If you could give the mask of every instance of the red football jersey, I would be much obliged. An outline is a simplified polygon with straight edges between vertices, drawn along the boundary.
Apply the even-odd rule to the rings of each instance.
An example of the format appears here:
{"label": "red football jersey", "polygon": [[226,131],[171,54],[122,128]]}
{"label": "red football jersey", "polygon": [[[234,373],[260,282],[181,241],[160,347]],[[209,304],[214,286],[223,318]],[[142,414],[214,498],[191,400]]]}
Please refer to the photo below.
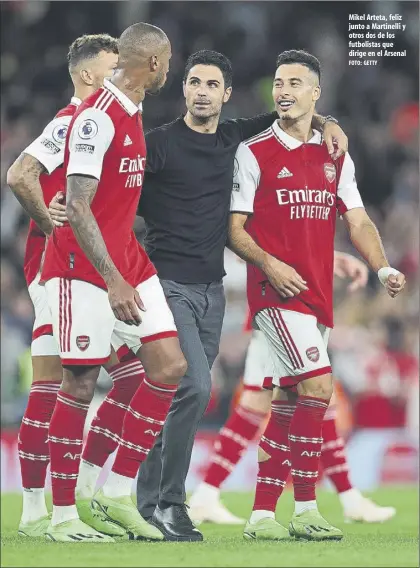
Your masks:
{"label": "red football jersey", "polygon": [[[48,173],[41,174],[40,179],[44,200],[47,206],[58,191],[64,191],[65,179],[63,167],[65,141],[68,128],[71,119],[81,101],[77,97],[72,97],[71,102],[57,113],[53,120],[47,125],[41,135],[26,148],[23,152],[34,157],[44,166]],[[24,274],[28,287],[36,277],[40,269],[41,261],[45,246],[45,235],[32,219],[30,221],[26,244],[24,260]]]}
{"label": "red football jersey", "polygon": [[[99,180],[97,191],[91,203],[91,208],[103,237],[110,256],[125,280],[135,287],[156,273],[153,265],[135,237],[133,226],[142,187],[146,157],[146,148],[139,108],[109,80],[105,80],[104,86],[82,103],[71,121],[66,143],[64,167],[67,176],[76,174],[94,177]],[[54,277],[83,280],[106,289],[105,282],[88,259],[79,245],[69,224],[56,229],[48,241],[41,280],[46,281]]]}
{"label": "red football jersey", "polygon": [[250,214],[244,228],[260,247],[273,256],[293,267],[306,280],[309,290],[294,298],[283,299],[270,285],[265,274],[254,265],[248,264],[247,279],[248,302],[252,316],[264,308],[276,306],[316,316],[320,324],[333,327],[333,266],[336,211],[341,215],[351,208],[364,207],[355,180],[354,164],[348,154],[333,162],[319,132],[314,132],[313,138],[306,143],[302,143],[282,130],[277,121],[269,129],[241,144],[237,149],[231,205],[231,211]]}

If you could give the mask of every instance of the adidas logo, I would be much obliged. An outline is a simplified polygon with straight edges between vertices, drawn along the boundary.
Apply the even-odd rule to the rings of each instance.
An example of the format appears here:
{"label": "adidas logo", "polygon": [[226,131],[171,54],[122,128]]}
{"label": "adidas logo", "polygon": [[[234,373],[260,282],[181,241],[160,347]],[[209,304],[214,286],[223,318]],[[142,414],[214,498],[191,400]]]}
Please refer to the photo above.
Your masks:
{"label": "adidas logo", "polygon": [[128,135],[126,135],[124,141],[123,145],[126,146],[131,145],[132,143],[132,141]]}
{"label": "adidas logo", "polygon": [[278,173],[277,178],[282,178],[291,177],[294,175],[285,167],[283,167],[281,171]]}

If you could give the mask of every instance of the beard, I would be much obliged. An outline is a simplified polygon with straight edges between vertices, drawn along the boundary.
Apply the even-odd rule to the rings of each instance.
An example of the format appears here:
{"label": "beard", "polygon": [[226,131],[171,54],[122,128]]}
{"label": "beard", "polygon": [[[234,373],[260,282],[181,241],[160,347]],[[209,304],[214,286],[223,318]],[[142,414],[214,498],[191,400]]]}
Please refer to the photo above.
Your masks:
{"label": "beard", "polygon": [[197,109],[195,105],[191,105],[188,109],[191,115],[196,119],[200,121],[204,122],[216,116],[220,116],[221,109],[218,109],[213,106],[209,106],[202,109]]}
{"label": "beard", "polygon": [[157,95],[163,87],[166,81],[166,77],[164,72],[162,71],[157,75],[153,84],[147,89],[146,88],[146,93],[152,95]]}

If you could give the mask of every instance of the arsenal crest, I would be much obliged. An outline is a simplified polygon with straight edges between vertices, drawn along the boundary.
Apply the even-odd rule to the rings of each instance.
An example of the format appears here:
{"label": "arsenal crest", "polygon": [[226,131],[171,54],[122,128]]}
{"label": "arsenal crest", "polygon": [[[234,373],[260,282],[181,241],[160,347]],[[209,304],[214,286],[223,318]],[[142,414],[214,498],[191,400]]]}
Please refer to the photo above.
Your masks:
{"label": "arsenal crest", "polygon": [[335,180],[336,176],[336,169],[334,165],[332,164],[324,164],[324,169],[325,175],[328,181],[328,182],[332,183]]}
{"label": "arsenal crest", "polygon": [[319,349],[316,347],[311,347],[306,350],[306,354],[309,360],[313,362],[317,362],[318,361],[320,356]]}
{"label": "arsenal crest", "polygon": [[76,337],[76,344],[78,348],[82,351],[84,351],[89,347],[90,343],[90,337],[85,335],[81,335]]}

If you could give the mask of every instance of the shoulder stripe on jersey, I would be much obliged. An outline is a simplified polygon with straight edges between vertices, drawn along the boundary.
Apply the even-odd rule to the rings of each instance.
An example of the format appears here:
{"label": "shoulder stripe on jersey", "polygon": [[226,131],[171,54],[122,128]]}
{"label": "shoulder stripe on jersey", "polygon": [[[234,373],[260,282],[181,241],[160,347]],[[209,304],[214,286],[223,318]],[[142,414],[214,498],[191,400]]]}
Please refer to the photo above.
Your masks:
{"label": "shoulder stripe on jersey", "polygon": [[114,94],[107,90],[104,90],[104,91],[98,98],[94,105],[94,107],[105,112],[109,107],[113,101],[114,99]]}
{"label": "shoulder stripe on jersey", "polygon": [[273,132],[270,132],[266,134],[265,135],[258,138],[246,141],[244,144],[249,147],[260,142],[267,140],[273,137]]}
{"label": "shoulder stripe on jersey", "polygon": [[105,101],[102,107],[102,109],[104,112],[108,110],[108,109],[114,100],[116,100],[116,99],[113,93],[110,93],[111,96]]}
{"label": "shoulder stripe on jersey", "polygon": [[98,106],[104,98],[107,93],[107,92],[103,87],[102,92],[97,99],[93,106],[97,108]]}
{"label": "shoulder stripe on jersey", "polygon": [[256,141],[260,139],[259,138],[267,136],[267,134],[269,134],[271,130],[271,127],[269,127],[269,128],[258,134],[252,137],[245,141],[243,142],[247,145]]}

